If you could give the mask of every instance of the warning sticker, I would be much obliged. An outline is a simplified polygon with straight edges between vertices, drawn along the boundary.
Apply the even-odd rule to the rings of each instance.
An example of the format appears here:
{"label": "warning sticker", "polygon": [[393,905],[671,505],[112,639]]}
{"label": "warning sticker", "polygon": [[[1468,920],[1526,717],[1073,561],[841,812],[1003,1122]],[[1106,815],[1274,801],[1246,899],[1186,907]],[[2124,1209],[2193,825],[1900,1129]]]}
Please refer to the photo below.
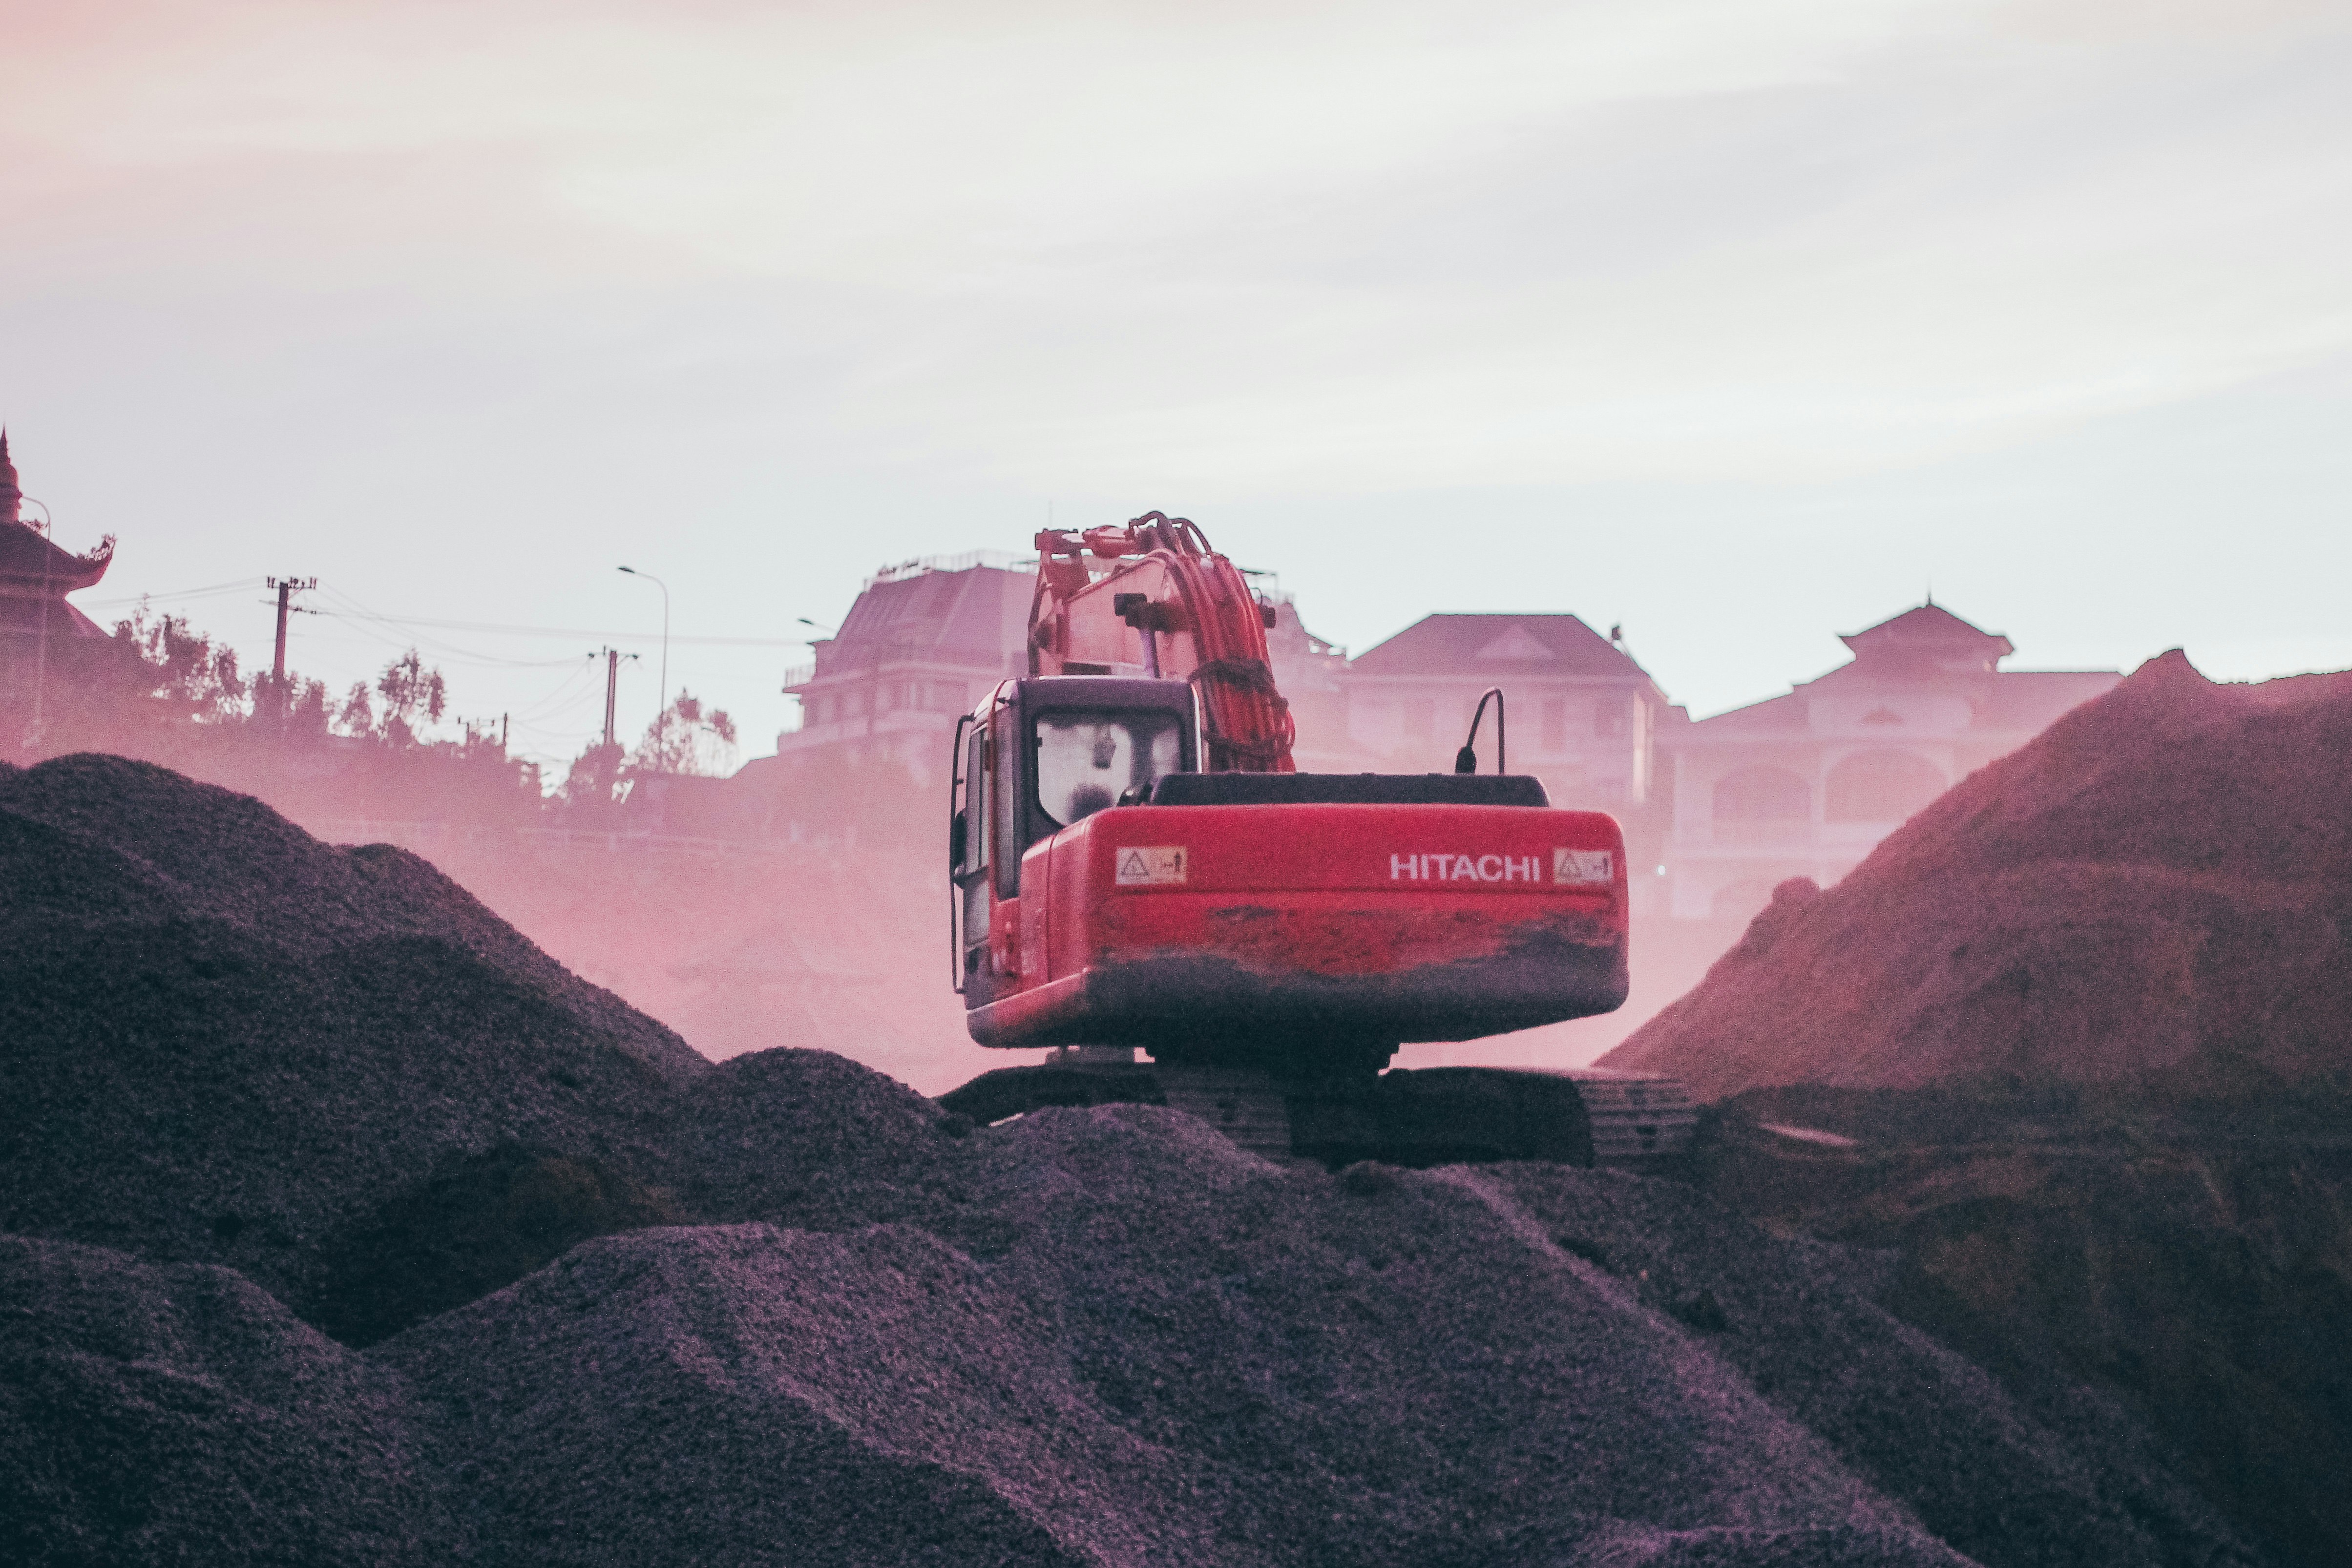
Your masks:
{"label": "warning sticker", "polygon": [[1606,883],[1613,880],[1612,851],[1584,851],[1556,847],[1553,858],[1554,879],[1556,883],[1583,884]]}
{"label": "warning sticker", "polygon": [[1180,884],[1187,881],[1188,851],[1182,846],[1160,846],[1156,847],[1121,847],[1116,851],[1116,884],[1123,886]]}

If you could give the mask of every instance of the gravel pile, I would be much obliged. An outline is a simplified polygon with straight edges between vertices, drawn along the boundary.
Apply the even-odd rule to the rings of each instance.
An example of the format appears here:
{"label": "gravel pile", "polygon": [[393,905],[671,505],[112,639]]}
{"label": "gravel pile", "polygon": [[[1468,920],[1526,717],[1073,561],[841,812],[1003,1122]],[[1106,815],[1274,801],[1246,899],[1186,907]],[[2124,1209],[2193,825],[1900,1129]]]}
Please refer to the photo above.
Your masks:
{"label": "gravel pile", "polygon": [[396,1564],[454,1561],[465,1544],[440,1488],[429,1481],[407,1394],[394,1374],[318,1334],[246,1278],[217,1266],[150,1266],[108,1249],[0,1237],[0,1560],[14,1564]]}
{"label": "gravel pile", "polygon": [[2095,1083],[2158,1071],[2179,1077],[2341,1079],[2352,1065],[2352,799],[2343,771],[2352,749],[2352,678],[2310,675],[2249,687],[2209,684],[2176,652],[2151,661],[2107,695],[2063,718],[2028,746],[1971,776],[1893,835],[1830,892],[1790,882],[1700,986],[1603,1060],[1607,1066],[1675,1073],[1710,1096],[1795,1082],[1896,1088],[1997,1073]]}
{"label": "gravel pile", "polygon": [[104,1244],[157,1260],[220,1262],[290,1301],[303,1297],[319,1249],[448,1161],[511,1142],[552,1147],[659,1178],[676,1094],[708,1067],[676,1036],[560,968],[419,859],[383,846],[344,851],[317,842],[257,802],[123,758],[77,755],[0,776],[0,1231]]}
{"label": "gravel pile", "polygon": [[569,1563],[1473,1565],[2235,1564],[2254,1560],[2167,1476],[2126,1420],[2103,1409],[2027,1409],[1875,1306],[1886,1270],[1830,1248],[1771,1239],[1678,1189],[1612,1173],[1532,1167],[1281,1169],[1163,1107],[1051,1110],[978,1130],[882,1077],[818,1051],[774,1051],[697,1071],[666,1035],[546,966],[407,857],[318,847],[250,804],[131,766],[79,758],[0,779],[0,859],[6,1228],[36,1238],[0,1244],[0,1559],[35,1563],[287,1562]]}

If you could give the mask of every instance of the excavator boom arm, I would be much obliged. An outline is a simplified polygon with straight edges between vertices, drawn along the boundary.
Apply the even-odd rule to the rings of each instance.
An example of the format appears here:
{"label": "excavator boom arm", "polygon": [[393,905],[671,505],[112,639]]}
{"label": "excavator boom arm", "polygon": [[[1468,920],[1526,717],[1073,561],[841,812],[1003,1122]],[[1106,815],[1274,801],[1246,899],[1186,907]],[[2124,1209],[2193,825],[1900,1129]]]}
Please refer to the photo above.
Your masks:
{"label": "excavator boom arm", "polygon": [[1203,722],[1204,771],[1292,773],[1293,720],[1271,673],[1265,632],[1271,613],[1228,558],[1213,550],[1197,525],[1154,511],[1118,527],[1039,532],[1035,540],[1040,560],[1029,625],[1030,674],[1122,674],[1188,681],[1198,694]]}

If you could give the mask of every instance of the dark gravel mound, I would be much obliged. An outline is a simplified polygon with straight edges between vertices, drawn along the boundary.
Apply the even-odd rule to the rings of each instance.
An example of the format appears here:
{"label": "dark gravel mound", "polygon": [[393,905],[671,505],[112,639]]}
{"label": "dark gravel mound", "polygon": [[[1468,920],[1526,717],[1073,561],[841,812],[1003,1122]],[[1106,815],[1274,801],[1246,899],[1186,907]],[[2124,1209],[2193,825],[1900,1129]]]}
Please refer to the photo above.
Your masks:
{"label": "dark gravel mound", "polygon": [[2002,1072],[2095,1083],[2157,1071],[2234,1072],[2247,1067],[2290,1080],[2341,1078],[2352,1070],[2352,806],[2343,773],[2352,752],[2352,684],[2332,675],[2231,688],[2206,683],[2177,652],[2150,662],[2106,695],[2068,715],[2026,747],[1973,775],[1907,823],[1832,891],[1789,883],[1703,983],[1603,1060],[1610,1066],[1675,1073],[1712,1095],[1788,1082],[1896,1087]]}
{"label": "dark gravel mound", "polygon": [[430,1176],[443,1158],[520,1141],[659,1179],[674,1094],[704,1066],[677,1037],[563,972],[422,862],[395,849],[337,850],[312,841],[257,802],[124,759],[82,755],[0,778],[0,1230],[107,1244],[154,1259],[229,1264],[289,1301],[304,1300],[319,1245]]}
{"label": "dark gravel mound", "polygon": [[264,1563],[425,1564],[450,1561],[461,1542],[438,1488],[429,1482],[398,1378],[299,1322],[278,1302],[231,1270],[207,1266],[151,1267],[105,1249],[0,1237],[0,1560],[15,1564]]}
{"label": "dark gravel mound", "polygon": [[943,1563],[1074,1564],[1139,1559],[1154,1536],[1203,1525],[1159,1454],[1104,1421],[1061,1371],[1051,1341],[971,1262],[924,1233],[893,1227],[834,1237],[756,1225],[644,1232],[590,1243],[514,1289],[410,1331],[379,1352],[416,1390],[465,1459],[459,1504],[487,1557],[512,1563]]}
{"label": "dark gravel mound", "polygon": [[322,1250],[315,1290],[304,1314],[341,1343],[361,1347],[373,1343],[420,1320],[474,1301],[539,1270],[583,1240],[617,1232],[682,1222],[688,1217],[669,1193],[583,1158],[509,1144],[478,1155],[451,1156],[422,1186],[401,1194],[368,1219],[335,1238]]}
{"label": "dark gravel mound", "polygon": [[1940,1540],[1988,1565],[2257,1562],[2218,1512],[2182,1481],[2172,1461],[2124,1411],[2062,1379],[2037,1403],[2011,1397],[1976,1366],[1881,1306],[1894,1281],[1891,1262],[1808,1241],[1774,1239],[1682,1184],[1528,1166],[1461,1176],[1478,1187],[1505,1194],[1568,1251],[1601,1271],[1633,1300],[1685,1327],[1878,1490],[1905,1502]]}
{"label": "dark gravel mound", "polygon": [[1630,1532],[1601,1543],[1576,1558],[1579,1568],[1748,1568],[1767,1563],[1774,1568],[1963,1568],[1968,1560],[1940,1545],[1905,1532],[1874,1529],[1837,1527],[1790,1531],[1768,1531],[1734,1528],[1668,1532]]}
{"label": "dark gravel mound", "polygon": [[1800,1087],[1752,1092],[1727,1104],[1705,1132],[1694,1164],[1706,1190],[1727,1207],[1859,1246],[1895,1249],[1886,1305],[1989,1370],[2036,1408],[2081,1403],[2085,1385],[2135,1415],[2179,1454],[2175,1468],[2285,1562],[2320,1568],[2352,1561],[2352,1506],[2341,1481],[2352,1460],[2352,1097],[2310,1091],[2203,1100],[2148,1090],[1953,1083],[1909,1092]]}
{"label": "dark gravel mound", "polygon": [[[1772,1239],[1672,1186],[1615,1173],[1531,1166],[1434,1172],[1277,1170],[1174,1112],[1121,1107],[1044,1113],[946,1142],[998,1240],[984,1256],[910,1224],[827,1234],[755,1224],[640,1229],[586,1241],[526,1279],[358,1354],[332,1344],[219,1270],[157,1270],[95,1250],[20,1243],[103,1280],[110,1295],[54,1304],[34,1356],[0,1360],[0,1396],[28,1437],[0,1453],[0,1485],[32,1479],[40,1561],[264,1561],[189,1547],[228,1510],[252,1535],[282,1506],[315,1513],[277,1526],[328,1560],[653,1563],[1110,1563],[1382,1565],[1961,1563],[1937,1535],[1981,1535],[1974,1560],[1991,1564],[2232,1564],[2257,1561],[2145,1458],[2133,1427],[2101,1407],[2051,1419],[1874,1306],[1883,1279],[1835,1248]],[[207,1427],[163,1423],[147,1448],[126,1453],[117,1433],[150,1419],[115,1385],[151,1364],[220,1383],[258,1345],[299,1372],[234,1385],[237,1405]],[[173,1330],[116,1345],[117,1297]],[[240,1465],[291,1455],[266,1485],[223,1473],[222,1447]],[[85,1558],[45,1544],[76,1531],[110,1543]],[[237,1312],[187,1311],[201,1287],[235,1297]],[[79,1464],[74,1490],[32,1438]],[[111,1523],[131,1494],[144,1535]],[[376,1538],[337,1545],[354,1514]],[[138,1467],[132,1483],[107,1480],[117,1458]],[[313,1508],[302,1488],[347,1490]]]}
{"label": "dark gravel mound", "polygon": [[[605,991],[578,979],[418,856],[385,844],[341,849],[317,841],[255,799],[190,780],[161,767],[115,757],[81,753],[0,775],[0,821],[11,834],[1,910],[12,926],[53,919],[66,925],[167,919],[223,923],[289,952],[320,953],[396,936],[422,936],[457,948],[533,990],[673,1082],[689,1082],[708,1064],[678,1038]],[[47,871],[17,849],[30,841],[58,859]]]}
{"label": "dark gravel mound", "polygon": [[[2021,1398],[1885,1312],[1900,1271],[1822,1245],[1773,1239],[1678,1187],[1564,1166],[1277,1168],[1164,1107],[1047,1109],[986,1129],[824,1052],[775,1051],[688,1072],[649,1026],[549,967],[407,857],[317,846],[247,801],[98,758],[0,777],[0,1223],[42,1237],[0,1247],[0,1557],[34,1563],[1007,1563],[1468,1568],[1526,1564],[1947,1564],[2222,1567],[2255,1560],[2179,1484],[2128,1416],[2068,1381]],[[366,1350],[329,1340],[278,1304],[290,1301]]]}
{"label": "dark gravel mound", "polygon": [[898,1219],[941,1221],[958,1207],[963,1188],[961,1142],[972,1124],[889,1078],[827,1051],[780,1049],[730,1059],[711,1068],[686,1094],[677,1136],[685,1198],[697,1214],[714,1223],[759,1218],[809,1228],[834,1229]]}

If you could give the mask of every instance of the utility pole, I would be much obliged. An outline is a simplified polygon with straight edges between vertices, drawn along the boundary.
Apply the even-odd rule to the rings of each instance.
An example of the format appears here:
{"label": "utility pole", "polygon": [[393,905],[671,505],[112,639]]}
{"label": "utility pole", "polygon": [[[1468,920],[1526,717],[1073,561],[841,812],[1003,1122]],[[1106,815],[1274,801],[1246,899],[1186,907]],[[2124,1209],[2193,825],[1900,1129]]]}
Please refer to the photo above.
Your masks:
{"label": "utility pole", "polygon": [[616,746],[615,726],[618,664],[623,657],[634,660],[638,656],[634,653],[625,654],[607,645],[590,655],[592,657],[603,656],[607,664],[607,682],[604,722],[604,745],[608,748]]}
{"label": "utility pole", "polygon": [[286,659],[289,619],[291,609],[290,600],[293,593],[316,590],[319,580],[315,576],[307,579],[267,577],[265,580],[267,586],[276,591],[276,630],[272,677],[276,723],[282,731],[289,711],[286,688]]}
{"label": "utility pole", "polygon": [[670,701],[667,688],[667,671],[669,633],[669,596],[666,582],[652,574],[624,565],[617,568],[618,571],[656,583],[662,592],[664,612],[661,653],[661,674],[657,699],[656,724],[663,740],[667,740],[667,716]]}
{"label": "utility pole", "polygon": [[607,664],[607,686],[604,719],[604,745],[609,748],[616,743],[614,735],[618,652],[608,647],[603,650]]}

